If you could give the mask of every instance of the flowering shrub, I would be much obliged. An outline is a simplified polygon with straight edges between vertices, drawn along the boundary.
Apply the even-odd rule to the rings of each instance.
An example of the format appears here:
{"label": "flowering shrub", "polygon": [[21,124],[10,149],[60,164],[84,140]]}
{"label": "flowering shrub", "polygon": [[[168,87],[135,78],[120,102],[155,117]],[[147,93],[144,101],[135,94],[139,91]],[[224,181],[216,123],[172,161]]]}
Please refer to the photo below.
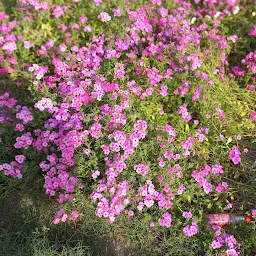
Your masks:
{"label": "flowering shrub", "polygon": [[[163,1],[148,1],[144,6],[132,1],[59,1],[58,5],[50,1],[32,1],[20,0],[15,9],[15,19],[11,20],[7,14],[1,11],[0,40],[2,69],[1,74],[16,80],[17,87],[30,93],[22,106],[8,92],[0,95],[1,148],[8,150],[7,156],[1,159],[0,169],[4,175],[21,179],[26,172],[34,172],[25,165],[30,161],[35,161],[43,173],[45,194],[53,198],[57,213],[53,217],[53,224],[69,221],[77,221],[84,216],[82,201],[87,200],[88,205],[95,208],[95,215],[113,224],[124,215],[129,219],[144,218],[146,227],[153,230],[178,231],[183,238],[201,236],[204,232],[202,225],[203,215],[208,212],[229,210],[233,205],[227,200],[234,200],[233,191],[237,179],[244,178],[242,170],[246,170],[255,176],[249,168],[250,161],[249,156],[255,136],[255,69],[256,65],[255,50],[244,54],[244,59],[235,66],[230,66],[228,60],[232,45],[239,41],[239,36],[228,37],[219,25],[229,15],[235,15],[242,7],[239,1],[197,1],[189,2],[176,0],[171,6]],[[219,235],[211,241],[207,238],[213,249],[221,248],[226,243],[229,247],[226,253],[239,256],[239,246],[233,235]],[[249,83],[250,87],[240,88],[241,81]],[[247,35],[253,38],[255,26]],[[30,151],[39,157],[33,160],[30,156]]]}
{"label": "flowering shrub", "polygon": [[219,227],[215,227],[215,236],[217,237],[214,237],[211,243],[211,247],[215,250],[220,250],[221,248],[224,254],[221,255],[227,255],[225,254],[232,255],[239,255],[240,244],[238,243],[233,235],[227,234],[221,234],[221,228]]}

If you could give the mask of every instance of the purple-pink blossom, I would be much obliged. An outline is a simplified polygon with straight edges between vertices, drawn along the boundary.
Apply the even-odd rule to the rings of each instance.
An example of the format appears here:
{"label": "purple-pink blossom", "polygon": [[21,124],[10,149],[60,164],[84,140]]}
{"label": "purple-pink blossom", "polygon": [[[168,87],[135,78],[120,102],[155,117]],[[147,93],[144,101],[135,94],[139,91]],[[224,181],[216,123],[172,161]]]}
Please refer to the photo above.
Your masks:
{"label": "purple-pink blossom", "polygon": [[183,228],[183,234],[186,236],[190,237],[196,235],[198,232],[198,226],[196,221],[195,221],[190,225],[188,225]]}
{"label": "purple-pink blossom", "polygon": [[142,164],[138,164],[134,166],[134,170],[139,174],[143,176],[145,176],[148,172],[149,171],[148,167],[144,164],[140,163]]}
{"label": "purple-pink blossom", "polygon": [[111,16],[106,12],[101,12],[98,16],[98,18],[105,22],[107,22],[111,20]]}
{"label": "purple-pink blossom", "polygon": [[241,153],[238,147],[237,146],[233,146],[229,153],[229,157],[232,162],[236,165],[240,163],[241,161]]}

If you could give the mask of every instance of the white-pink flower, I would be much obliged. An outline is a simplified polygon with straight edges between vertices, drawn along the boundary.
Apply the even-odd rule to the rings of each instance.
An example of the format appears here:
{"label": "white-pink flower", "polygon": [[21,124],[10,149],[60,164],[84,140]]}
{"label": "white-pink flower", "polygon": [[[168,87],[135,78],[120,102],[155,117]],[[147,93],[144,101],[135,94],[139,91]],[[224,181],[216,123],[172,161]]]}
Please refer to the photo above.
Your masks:
{"label": "white-pink flower", "polygon": [[134,170],[139,174],[143,176],[145,176],[148,172],[148,167],[144,164],[139,164],[134,166]]}
{"label": "white-pink flower", "polygon": [[106,12],[101,12],[98,16],[98,18],[105,22],[107,22],[111,20],[111,16]]}

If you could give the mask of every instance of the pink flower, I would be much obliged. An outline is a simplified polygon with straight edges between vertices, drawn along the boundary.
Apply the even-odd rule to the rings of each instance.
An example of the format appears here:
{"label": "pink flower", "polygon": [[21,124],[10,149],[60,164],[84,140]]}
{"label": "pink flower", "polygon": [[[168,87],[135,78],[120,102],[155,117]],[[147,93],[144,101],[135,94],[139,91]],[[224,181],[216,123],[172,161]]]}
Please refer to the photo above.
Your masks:
{"label": "pink flower", "polygon": [[18,163],[23,164],[26,158],[24,155],[17,155],[16,154],[15,159]]}
{"label": "pink flower", "polygon": [[134,170],[139,174],[143,176],[145,176],[148,172],[148,167],[144,164],[139,164],[134,166]]}
{"label": "pink flower", "polygon": [[101,4],[102,0],[93,0],[93,1],[95,5],[95,6],[99,6]]}
{"label": "pink flower", "polygon": [[155,226],[155,222],[154,221],[150,221],[150,227],[154,227]]}
{"label": "pink flower", "polygon": [[194,92],[192,98],[193,101],[198,100],[200,97],[202,93],[203,86],[200,86],[196,88],[195,87]]}
{"label": "pink flower", "polygon": [[129,217],[130,216],[134,216],[134,211],[130,210],[128,212]]}
{"label": "pink flower", "polygon": [[168,87],[166,86],[162,86],[159,92],[157,93],[160,95],[164,97],[168,95]]}
{"label": "pink flower", "polygon": [[255,216],[256,216],[256,209],[253,209],[252,211],[252,215]]}
{"label": "pink flower", "polygon": [[92,28],[88,25],[84,27],[84,31],[87,32],[91,32],[92,30]]}
{"label": "pink flower", "polygon": [[217,249],[222,247],[223,243],[220,242],[219,239],[214,238],[214,239],[211,244],[211,245],[213,249]]}
{"label": "pink flower", "polygon": [[78,218],[79,216],[79,215],[78,211],[74,210],[72,210],[71,214],[74,218]]}
{"label": "pink flower", "polygon": [[234,44],[237,40],[238,38],[238,36],[237,35],[232,35],[229,37]]}
{"label": "pink flower", "polygon": [[256,121],[256,112],[254,111],[253,110],[250,114],[250,117],[251,121]]}
{"label": "pink flower", "polygon": [[218,115],[219,119],[224,120],[225,120],[225,113],[222,109],[218,108],[216,108],[216,110],[218,113]]}
{"label": "pink flower", "polygon": [[255,86],[252,84],[248,84],[247,87],[247,89],[251,91],[255,91]]}
{"label": "pink flower", "polygon": [[188,105],[184,104],[178,109],[177,113],[182,115],[182,118],[187,122],[189,122],[192,118],[192,116],[188,113],[187,106]]}
{"label": "pink flower", "polygon": [[91,151],[88,147],[87,149],[84,150],[84,153],[87,155],[89,155]]}
{"label": "pink flower", "polygon": [[221,165],[217,164],[213,165],[212,164],[211,172],[216,175],[219,176],[224,172],[223,169],[223,167]]}
{"label": "pink flower", "polygon": [[227,182],[220,182],[222,183],[218,183],[216,186],[216,191],[220,193],[227,192],[228,192],[228,186]]}
{"label": "pink flower", "polygon": [[19,123],[18,125],[17,123],[14,129],[16,131],[24,131],[24,126],[23,125]]}
{"label": "pink flower", "polygon": [[68,220],[68,215],[66,214],[64,214],[61,219],[62,222],[66,222],[67,218]]}
{"label": "pink flower", "polygon": [[236,146],[232,146],[234,147],[230,150],[229,157],[231,161],[232,159],[232,162],[236,165],[240,163],[241,161],[241,153],[238,147]]}
{"label": "pink flower", "polygon": [[207,194],[208,194],[213,191],[212,184],[206,181],[203,185],[204,192]]}
{"label": "pink flower", "polygon": [[249,36],[256,36],[256,26],[254,26],[252,30],[249,32]]}
{"label": "pink flower", "polygon": [[159,221],[160,226],[164,226],[169,228],[171,226],[172,220],[172,216],[169,212],[165,212],[163,215],[163,218],[160,218]]}
{"label": "pink flower", "polygon": [[150,0],[150,1],[152,4],[161,5],[162,4],[162,0]]}
{"label": "pink flower", "polygon": [[244,77],[245,75],[245,71],[241,68],[238,66],[234,66],[232,69],[232,70],[236,76],[239,76]]}
{"label": "pink flower", "polygon": [[232,203],[228,203],[227,207],[230,209],[234,206],[233,205]]}
{"label": "pink flower", "polygon": [[60,219],[61,218],[55,217],[53,221],[53,224],[57,225],[60,221]]}
{"label": "pink flower", "polygon": [[87,17],[82,16],[79,18],[79,22],[82,23],[86,23],[88,19]]}
{"label": "pink flower", "polygon": [[248,148],[245,148],[243,151],[244,153],[248,153],[249,152]]}
{"label": "pink flower", "polygon": [[98,16],[98,18],[105,22],[107,22],[111,20],[111,16],[106,12],[101,12]]}
{"label": "pink flower", "polygon": [[92,178],[95,179],[100,175],[100,172],[98,170],[96,171],[92,174]]}
{"label": "pink flower", "polygon": [[186,187],[183,185],[179,187],[177,191],[177,192],[179,195],[183,194],[184,190],[185,192]]}
{"label": "pink flower", "polygon": [[236,139],[237,137],[237,140],[241,140],[242,138],[242,136],[241,135],[237,135]]}
{"label": "pink flower", "polygon": [[34,107],[39,109],[40,111],[44,111],[45,109],[49,109],[53,108],[53,104],[51,99],[47,98],[43,98],[35,104]]}
{"label": "pink flower", "polygon": [[120,17],[122,14],[122,9],[118,7],[118,8],[113,9],[114,16],[116,17]]}
{"label": "pink flower", "polygon": [[192,218],[192,216],[193,216],[191,212],[183,212],[183,217],[186,218]]}
{"label": "pink flower", "polygon": [[144,203],[142,202],[141,201],[137,207],[137,208],[140,212],[143,208],[144,207]]}
{"label": "pink flower", "polygon": [[32,47],[34,47],[34,43],[33,45],[30,41],[24,41],[24,48],[29,49]]}
{"label": "pink flower", "polygon": [[189,236],[189,237],[193,236],[198,233],[198,227],[197,222],[192,222],[192,225],[188,225],[183,228],[183,233],[185,236]]}
{"label": "pink flower", "polygon": [[60,17],[64,15],[64,13],[67,9],[67,7],[57,6],[56,6],[53,11],[52,14],[54,17],[54,18],[58,19]]}

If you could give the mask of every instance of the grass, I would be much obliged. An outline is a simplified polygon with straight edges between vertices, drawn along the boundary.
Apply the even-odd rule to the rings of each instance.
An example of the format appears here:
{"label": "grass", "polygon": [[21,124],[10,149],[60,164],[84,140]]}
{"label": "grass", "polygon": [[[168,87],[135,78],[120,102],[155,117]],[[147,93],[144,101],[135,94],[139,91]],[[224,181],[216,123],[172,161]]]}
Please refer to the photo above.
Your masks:
{"label": "grass", "polygon": [[[35,166],[27,166],[23,182],[0,176],[0,255],[11,256],[64,256],[68,255],[77,256],[81,255],[90,256],[116,256],[159,255],[172,256],[203,255],[204,245],[199,236],[195,242],[189,239],[185,242],[173,231],[169,234],[164,234],[160,229],[152,231],[149,230],[139,216],[133,220],[125,220],[126,217],[121,217],[113,225],[109,225],[105,220],[100,219],[94,215],[94,210],[87,207],[87,199],[85,195],[81,194],[79,207],[83,209],[84,214],[79,222],[73,225],[65,224],[61,224],[57,226],[52,225],[53,209],[52,204],[49,199],[45,196],[42,188],[43,178],[40,170]],[[253,18],[248,11],[248,18],[239,14],[235,20],[231,17],[226,19],[223,23],[227,29],[225,32],[226,36],[236,33],[242,38],[247,40],[241,40],[230,52],[228,59],[232,66],[238,64],[244,54],[254,48],[256,42],[254,38],[247,39],[247,35],[253,23]],[[237,181],[232,178],[231,182],[235,182],[236,192],[241,198],[239,202],[241,210],[249,210],[255,207],[255,178],[245,172],[244,178]],[[256,230],[241,225],[233,228],[233,232],[239,237],[243,239],[247,239],[251,247],[242,249],[241,255],[246,256],[252,255],[253,247],[256,247]],[[26,92],[22,91],[15,87],[12,92],[13,96],[18,97],[24,101],[27,97]],[[3,0],[2,2],[7,12],[11,14],[11,8],[17,1],[9,0]],[[9,89],[12,83],[7,79],[0,81],[0,86],[1,90]],[[251,155],[252,162],[248,163],[249,169],[255,159],[255,154]],[[248,145],[253,148],[256,145]],[[252,173],[251,169],[248,173]],[[244,238],[244,234],[248,235]]]}
{"label": "grass", "polygon": [[93,253],[89,245],[91,243],[87,237],[77,231],[75,227],[64,225],[57,230],[56,227],[49,225],[50,221],[50,214],[51,210],[46,203],[44,204],[41,199],[40,207],[25,194],[20,195],[16,192],[5,196],[5,198],[0,202],[2,207],[0,213],[1,222],[0,223],[0,255],[13,256],[35,256],[52,256],[59,255],[64,256],[73,255],[100,256],[101,254],[97,253]]}
{"label": "grass", "polygon": [[[1,196],[0,201],[0,255],[11,256],[77,256],[83,255],[84,256],[119,256],[138,255],[137,253],[133,254],[133,249],[127,248],[114,238],[107,237],[106,234],[114,234],[113,229],[108,223],[95,216],[93,209],[87,209],[86,214],[79,223],[71,224],[62,223],[56,226],[51,223],[53,215],[53,208],[52,204],[47,197],[44,197],[39,184],[41,179],[39,174],[35,182],[31,184],[29,189],[24,183],[14,183],[8,184],[0,178],[0,192]],[[31,181],[28,174],[24,178]],[[120,233],[120,228],[116,230]]]}
{"label": "grass", "polygon": [[4,7],[6,13],[8,14],[12,14],[12,8],[17,4],[17,0],[2,0],[1,2]]}
{"label": "grass", "polygon": [[97,252],[93,252],[92,245],[97,246],[99,240],[92,233],[88,236],[86,231],[78,227],[65,224],[57,227],[51,224],[52,218],[52,205],[48,198],[43,196],[42,185],[42,177],[39,172],[26,172],[24,178],[24,183],[10,179],[6,179],[1,176],[0,181],[0,255],[11,256],[66,256],[71,255],[99,256],[108,255]]}

